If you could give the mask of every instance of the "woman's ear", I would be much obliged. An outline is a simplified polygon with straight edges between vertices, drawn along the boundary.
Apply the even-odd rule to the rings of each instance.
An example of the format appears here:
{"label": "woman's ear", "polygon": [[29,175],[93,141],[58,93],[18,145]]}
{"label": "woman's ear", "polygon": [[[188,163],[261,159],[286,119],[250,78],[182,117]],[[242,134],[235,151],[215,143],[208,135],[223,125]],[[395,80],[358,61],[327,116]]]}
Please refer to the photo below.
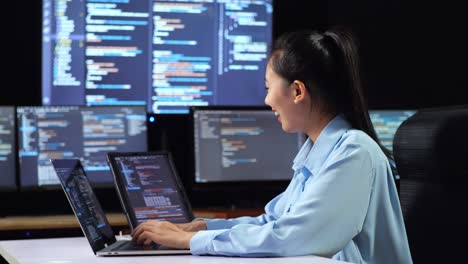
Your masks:
{"label": "woman's ear", "polygon": [[294,99],[294,103],[298,104],[299,103],[303,101],[306,97],[307,90],[306,89],[305,85],[302,81],[296,80],[292,82],[293,87]]}

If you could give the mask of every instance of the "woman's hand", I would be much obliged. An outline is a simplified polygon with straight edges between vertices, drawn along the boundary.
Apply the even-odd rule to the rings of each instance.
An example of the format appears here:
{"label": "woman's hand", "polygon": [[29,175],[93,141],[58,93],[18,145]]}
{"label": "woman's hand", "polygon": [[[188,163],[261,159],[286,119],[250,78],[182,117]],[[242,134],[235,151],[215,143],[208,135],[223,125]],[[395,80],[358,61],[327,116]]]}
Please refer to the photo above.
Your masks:
{"label": "woman's hand", "polygon": [[139,225],[135,228],[131,234],[132,240],[139,244],[149,245],[153,242],[165,246],[173,248],[182,249],[190,249],[190,240],[197,232],[189,232],[178,226],[169,222],[165,221],[152,220],[143,223]]}

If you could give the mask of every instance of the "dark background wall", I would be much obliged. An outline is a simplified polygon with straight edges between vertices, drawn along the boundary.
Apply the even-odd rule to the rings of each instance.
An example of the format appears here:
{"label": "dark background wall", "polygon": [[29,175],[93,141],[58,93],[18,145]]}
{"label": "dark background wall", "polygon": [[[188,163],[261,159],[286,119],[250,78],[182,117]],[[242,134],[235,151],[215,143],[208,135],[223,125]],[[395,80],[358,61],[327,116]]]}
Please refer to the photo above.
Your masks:
{"label": "dark background wall", "polygon": [[[358,1],[340,0],[275,0],[274,37],[278,37],[282,32],[308,28],[321,30],[333,25],[344,25],[350,27],[356,34],[360,43],[361,59],[364,79],[370,107],[376,109],[421,108],[453,105],[468,104],[468,97],[465,92],[468,81],[466,70],[467,54],[466,25],[468,25],[467,4],[460,1],[458,3],[437,1],[369,0]],[[32,1],[7,1],[2,17],[3,41],[7,46],[3,53],[2,94],[0,98],[0,105],[40,105],[41,98],[41,0]],[[174,152],[176,166],[187,159],[187,143],[184,139],[187,128],[187,118],[182,116],[165,116],[149,128],[150,138],[150,149],[166,149]],[[28,212],[44,212],[43,208],[31,207],[30,200],[38,200],[55,208],[69,208],[65,200],[60,204],[54,195],[44,194],[22,194],[19,198],[10,193],[8,199],[19,199],[16,208],[26,207]],[[183,178],[190,178],[190,169],[180,165],[180,173]],[[268,193],[262,196],[261,202],[270,198],[273,194]],[[197,205],[203,205],[206,201],[203,197],[196,201]],[[102,192],[101,196],[109,198],[113,193]],[[104,201],[115,201],[113,197]]]}
{"label": "dark background wall", "polygon": [[466,1],[439,1],[369,0],[360,1],[328,0],[328,24],[342,24],[351,26],[358,34],[361,44],[362,63],[367,83],[369,102],[370,106],[376,108],[417,108],[463,104],[468,104],[468,97],[465,92],[468,81],[465,64],[468,58],[468,53],[466,48],[468,43],[465,35],[468,18],[467,13],[468,9]]}

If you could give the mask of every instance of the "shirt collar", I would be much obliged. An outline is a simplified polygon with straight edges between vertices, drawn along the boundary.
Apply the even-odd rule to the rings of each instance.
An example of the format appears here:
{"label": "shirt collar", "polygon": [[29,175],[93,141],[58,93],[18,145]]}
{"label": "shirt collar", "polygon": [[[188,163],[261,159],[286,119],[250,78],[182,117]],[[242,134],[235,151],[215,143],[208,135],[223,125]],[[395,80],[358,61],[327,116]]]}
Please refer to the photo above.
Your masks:
{"label": "shirt collar", "polygon": [[351,125],[347,122],[342,114],[340,114],[333,118],[320,133],[315,143],[309,138],[306,141],[295,158],[292,168],[295,171],[304,167],[308,169],[312,174],[316,174],[318,170],[326,159],[338,141],[346,131],[350,129]]}

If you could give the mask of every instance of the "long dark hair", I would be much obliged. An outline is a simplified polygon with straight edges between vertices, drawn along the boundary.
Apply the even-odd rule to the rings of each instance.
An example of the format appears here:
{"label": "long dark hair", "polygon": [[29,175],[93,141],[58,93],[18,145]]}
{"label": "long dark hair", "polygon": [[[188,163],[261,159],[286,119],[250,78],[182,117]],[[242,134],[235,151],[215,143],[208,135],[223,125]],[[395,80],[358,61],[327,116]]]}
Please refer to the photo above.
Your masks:
{"label": "long dark hair", "polygon": [[361,130],[368,134],[380,147],[389,159],[393,160],[391,152],[383,146],[377,136],[370,119],[360,74],[357,44],[350,30],[342,28],[333,28],[322,33],[318,31],[307,30],[285,33],[276,40],[270,55],[270,64],[274,72],[291,83],[296,80],[303,82],[311,95],[313,95],[314,104],[318,105],[319,109],[331,113],[342,113],[353,128]]}

